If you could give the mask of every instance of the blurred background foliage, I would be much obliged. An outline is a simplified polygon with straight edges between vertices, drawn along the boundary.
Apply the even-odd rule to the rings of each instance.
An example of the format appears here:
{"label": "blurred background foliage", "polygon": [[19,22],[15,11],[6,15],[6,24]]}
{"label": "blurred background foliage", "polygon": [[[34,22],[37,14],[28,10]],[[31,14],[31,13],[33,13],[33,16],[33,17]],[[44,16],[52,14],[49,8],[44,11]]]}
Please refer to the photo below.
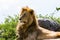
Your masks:
{"label": "blurred background foliage", "polygon": [[[5,19],[4,23],[0,24],[0,40],[15,40],[16,36],[15,32],[16,33],[15,29],[16,31],[16,26],[19,18],[18,15],[14,15],[14,17],[9,16],[6,18]],[[52,13],[49,17],[48,14],[44,16],[40,14],[39,13],[38,18],[42,18],[51,19],[57,21],[59,24],[60,22],[60,17],[57,18],[53,17],[55,13]],[[56,8],[57,12],[58,10],[59,12],[60,8]]]}
{"label": "blurred background foliage", "polygon": [[15,33],[16,28],[15,30],[18,20],[18,15],[13,16],[15,17],[8,16],[7,19],[6,17],[4,23],[0,24],[0,40],[14,40],[16,36]]}

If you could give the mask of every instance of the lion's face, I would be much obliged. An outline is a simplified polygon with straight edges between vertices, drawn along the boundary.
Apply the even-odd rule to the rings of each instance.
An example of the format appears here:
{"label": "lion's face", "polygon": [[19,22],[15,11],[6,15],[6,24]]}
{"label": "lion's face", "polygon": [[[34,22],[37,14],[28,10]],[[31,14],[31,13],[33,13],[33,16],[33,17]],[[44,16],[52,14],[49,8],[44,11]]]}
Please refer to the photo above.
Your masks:
{"label": "lion's face", "polygon": [[26,25],[30,25],[33,21],[33,10],[28,8],[22,8],[22,12],[21,12],[19,20],[20,20],[20,22],[25,24]]}

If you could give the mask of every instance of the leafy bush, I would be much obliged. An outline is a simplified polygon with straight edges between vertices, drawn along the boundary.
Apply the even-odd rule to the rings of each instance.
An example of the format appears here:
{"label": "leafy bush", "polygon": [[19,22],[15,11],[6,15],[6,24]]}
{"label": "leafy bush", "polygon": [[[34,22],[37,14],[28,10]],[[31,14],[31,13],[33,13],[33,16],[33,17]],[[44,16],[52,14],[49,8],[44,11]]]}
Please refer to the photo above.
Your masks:
{"label": "leafy bush", "polygon": [[18,16],[16,14],[14,17],[8,16],[9,17],[5,19],[4,23],[0,24],[0,40],[14,40],[16,37],[15,31],[16,25],[18,21]]}
{"label": "leafy bush", "polygon": [[60,17],[56,18],[52,16],[54,15],[50,16],[46,15],[44,16],[40,14],[38,17],[38,18],[49,19],[53,20],[59,23],[60,23]]}

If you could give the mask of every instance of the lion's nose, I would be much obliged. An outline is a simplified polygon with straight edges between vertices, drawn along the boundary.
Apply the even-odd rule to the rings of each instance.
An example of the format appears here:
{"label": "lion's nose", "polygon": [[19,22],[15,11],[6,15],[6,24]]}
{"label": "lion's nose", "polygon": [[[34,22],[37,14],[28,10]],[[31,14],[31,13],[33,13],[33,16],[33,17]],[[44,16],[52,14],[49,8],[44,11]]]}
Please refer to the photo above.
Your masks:
{"label": "lion's nose", "polygon": [[22,17],[20,17],[19,20],[22,20]]}
{"label": "lion's nose", "polygon": [[18,19],[21,20],[21,19],[22,18]]}

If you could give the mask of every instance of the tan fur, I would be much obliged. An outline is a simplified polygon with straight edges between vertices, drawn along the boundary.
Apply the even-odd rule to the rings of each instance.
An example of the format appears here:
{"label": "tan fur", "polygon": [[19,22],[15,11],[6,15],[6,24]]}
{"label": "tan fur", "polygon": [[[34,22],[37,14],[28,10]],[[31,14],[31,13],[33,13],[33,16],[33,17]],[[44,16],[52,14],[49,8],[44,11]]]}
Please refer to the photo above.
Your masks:
{"label": "tan fur", "polygon": [[16,28],[17,32],[17,36],[18,36],[17,40],[40,40],[48,38],[57,38],[55,37],[60,36],[60,32],[56,32],[45,29],[39,26],[37,22],[34,14],[34,10],[31,9],[27,7],[23,7],[21,12],[20,16],[19,20],[20,19]]}

